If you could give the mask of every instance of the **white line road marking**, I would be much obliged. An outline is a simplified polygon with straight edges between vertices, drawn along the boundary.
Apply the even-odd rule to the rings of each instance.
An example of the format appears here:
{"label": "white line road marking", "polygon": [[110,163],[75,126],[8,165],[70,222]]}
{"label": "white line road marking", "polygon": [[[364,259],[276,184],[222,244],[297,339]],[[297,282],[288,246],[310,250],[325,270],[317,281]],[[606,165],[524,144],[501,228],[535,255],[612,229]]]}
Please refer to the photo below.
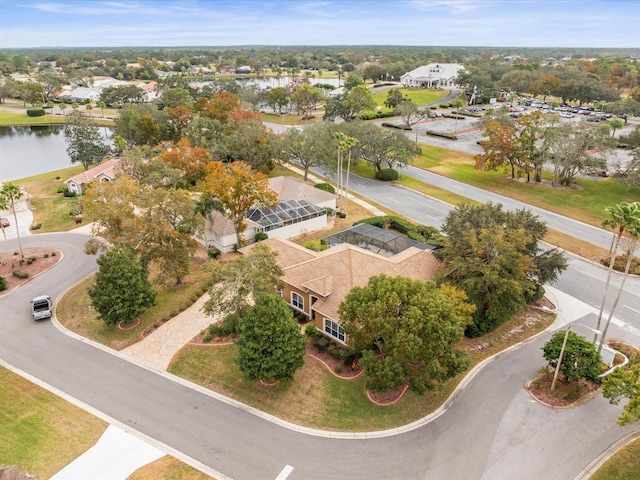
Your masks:
{"label": "white line road marking", "polygon": [[629,305],[624,305],[624,307],[630,310],[631,310],[636,313],[640,314],[640,311],[637,310],[633,308],[628,306]]}
{"label": "white line road marking", "polygon": [[400,202],[390,197],[388,197],[388,199],[396,203],[398,203]]}
{"label": "white line road marking", "polygon": [[414,198],[409,197],[409,199],[415,202],[425,206],[433,210],[437,211],[441,213],[445,214],[448,213],[444,211],[434,207],[430,204],[423,202]]}
{"label": "white line road marking", "polygon": [[295,468],[289,465],[286,465],[280,473],[276,478],[276,480],[286,480],[289,475],[293,470]]}

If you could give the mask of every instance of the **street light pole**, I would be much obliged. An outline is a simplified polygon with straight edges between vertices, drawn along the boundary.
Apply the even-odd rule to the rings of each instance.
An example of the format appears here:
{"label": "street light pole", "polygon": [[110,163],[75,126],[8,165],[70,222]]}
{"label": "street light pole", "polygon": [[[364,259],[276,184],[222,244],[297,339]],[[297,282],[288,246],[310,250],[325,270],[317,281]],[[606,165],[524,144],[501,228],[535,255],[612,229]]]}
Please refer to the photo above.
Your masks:
{"label": "street light pole", "polygon": [[557,379],[559,373],[565,350],[569,334],[569,333],[573,325],[577,325],[584,327],[592,331],[596,336],[601,334],[601,331],[587,326],[579,323],[576,323],[572,325],[569,325],[566,331],[561,348],[556,367],[550,390],[554,391]]}

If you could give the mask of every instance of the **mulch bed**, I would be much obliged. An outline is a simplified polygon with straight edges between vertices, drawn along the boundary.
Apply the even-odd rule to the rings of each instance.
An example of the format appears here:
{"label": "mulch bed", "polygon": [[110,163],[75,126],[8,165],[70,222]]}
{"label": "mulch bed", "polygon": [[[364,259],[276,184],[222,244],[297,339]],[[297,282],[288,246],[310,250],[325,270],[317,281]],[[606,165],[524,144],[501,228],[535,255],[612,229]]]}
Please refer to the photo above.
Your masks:
{"label": "mulch bed", "polygon": [[[332,374],[339,378],[350,379],[356,378],[362,374],[363,370],[356,364],[355,368],[345,366],[341,360],[334,357],[326,350],[321,350],[316,347],[309,341],[305,347],[306,353],[322,363]],[[337,366],[340,366],[341,370],[340,372],[335,371]]]}
{"label": "mulch bed", "polygon": [[397,389],[384,391],[385,392],[373,392],[367,389],[367,395],[370,401],[380,406],[387,406],[392,405],[396,403],[400,400],[407,390],[409,385],[405,381],[405,383],[398,387]]}
{"label": "mulch bed", "polygon": [[543,297],[543,298],[531,303],[530,305],[537,308],[541,308],[545,309],[554,310],[556,309],[556,307],[547,297]]}
{"label": "mulch bed", "polygon": [[232,343],[238,339],[240,335],[217,337],[213,337],[208,343],[203,340],[208,331],[204,330],[201,332],[188,342],[191,344],[206,346],[223,345],[227,345]]}
{"label": "mulch bed", "polygon": [[595,396],[601,390],[601,385],[587,380],[582,379],[577,381],[568,382],[559,375],[554,392],[550,390],[554,373],[551,369],[547,372],[544,372],[528,382],[525,388],[535,400],[548,406],[555,408],[570,408],[579,404]]}
{"label": "mulch bed", "polygon": [[[1,292],[0,295],[6,294],[28,281],[32,278],[54,266],[62,257],[60,250],[53,248],[33,247],[23,248],[23,252],[25,260],[32,256],[37,259],[29,265],[26,261],[22,264],[19,263],[19,250],[13,250],[9,252],[5,250],[0,250],[0,257],[3,263],[0,266],[0,275],[6,279],[7,283],[7,289]],[[17,277],[12,274],[16,270],[21,270],[28,273],[28,277],[23,279]],[[10,259],[13,259],[14,266],[12,269]],[[55,251],[55,256],[51,255]],[[48,254],[48,258],[43,257]]]}
{"label": "mulch bed", "polygon": [[133,329],[137,327],[140,323],[140,318],[135,318],[132,322],[128,323],[120,322],[118,324],[118,329],[124,331]]}

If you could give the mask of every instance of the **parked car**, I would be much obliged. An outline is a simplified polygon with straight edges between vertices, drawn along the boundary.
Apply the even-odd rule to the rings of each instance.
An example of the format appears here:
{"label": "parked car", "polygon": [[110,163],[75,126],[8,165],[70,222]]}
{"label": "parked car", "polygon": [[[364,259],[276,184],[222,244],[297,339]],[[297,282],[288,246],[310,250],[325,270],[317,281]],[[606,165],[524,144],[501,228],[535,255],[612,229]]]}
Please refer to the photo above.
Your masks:
{"label": "parked car", "polygon": [[52,307],[51,300],[48,295],[42,295],[36,297],[32,299],[31,303],[32,307],[32,316],[34,320],[39,320],[53,317],[52,316],[51,307]]}
{"label": "parked car", "polygon": [[10,223],[8,219],[3,217],[1,218],[0,219],[0,224],[2,228],[10,226]]}

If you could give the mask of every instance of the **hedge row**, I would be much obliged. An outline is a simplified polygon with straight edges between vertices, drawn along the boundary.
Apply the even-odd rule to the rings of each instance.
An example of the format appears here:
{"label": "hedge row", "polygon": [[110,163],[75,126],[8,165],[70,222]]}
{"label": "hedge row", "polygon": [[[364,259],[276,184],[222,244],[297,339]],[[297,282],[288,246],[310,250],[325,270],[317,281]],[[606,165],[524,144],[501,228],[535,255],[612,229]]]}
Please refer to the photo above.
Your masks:
{"label": "hedge row", "polygon": [[470,117],[481,117],[482,115],[481,113],[468,111],[461,111],[457,113],[460,115],[462,115]]}
{"label": "hedge row", "polygon": [[27,109],[26,114],[27,112],[27,116],[32,117],[44,116],[46,111],[42,108],[29,108],[31,109]]}
{"label": "hedge row", "polygon": [[397,171],[393,169],[384,169],[380,170],[375,171],[375,178],[382,181],[394,181],[398,179],[399,175]]}
{"label": "hedge row", "polygon": [[385,127],[393,128],[397,129],[408,130],[412,130],[412,128],[405,125],[401,125],[389,123],[387,122],[383,122],[381,125]]}
{"label": "hedge row", "polygon": [[431,130],[427,130],[426,132],[425,130],[425,134],[435,136],[446,138],[453,140],[458,140],[458,139],[457,135],[445,132],[440,132]]}
{"label": "hedge row", "polygon": [[[378,118],[389,118],[395,116],[395,113],[392,111],[388,112],[374,111],[365,111],[360,113],[357,117],[361,120],[370,120]],[[356,117],[354,116],[350,119],[355,119]]]}
{"label": "hedge row", "polygon": [[319,189],[330,193],[335,194],[335,188],[331,185],[327,183],[319,183],[315,185],[314,186],[314,187]]}
{"label": "hedge row", "polygon": [[406,235],[410,238],[414,240],[427,243],[437,248],[442,247],[444,237],[437,228],[420,224],[416,225],[400,217],[391,215],[381,216],[364,219],[354,223],[354,225],[363,223],[383,228],[390,228],[398,232]]}
{"label": "hedge row", "polygon": [[465,120],[466,120],[466,117],[462,116],[462,114],[458,115],[445,113],[444,115],[443,113],[443,117],[452,119]]}

